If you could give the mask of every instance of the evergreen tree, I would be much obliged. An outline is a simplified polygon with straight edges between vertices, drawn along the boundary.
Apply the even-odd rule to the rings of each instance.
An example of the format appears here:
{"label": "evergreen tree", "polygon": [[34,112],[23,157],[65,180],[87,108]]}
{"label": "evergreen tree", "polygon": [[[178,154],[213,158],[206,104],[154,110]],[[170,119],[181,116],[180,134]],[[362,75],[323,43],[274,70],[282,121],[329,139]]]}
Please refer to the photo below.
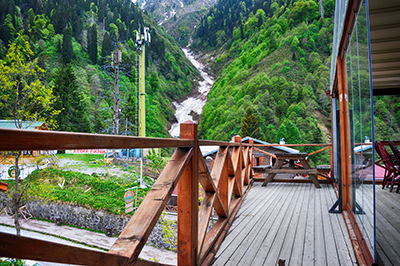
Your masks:
{"label": "evergreen tree", "polygon": [[104,35],[102,46],[101,57],[102,64],[104,64],[106,57],[111,55],[111,54],[113,50],[112,44],[112,40],[110,35],[107,31]]}
{"label": "evergreen tree", "polygon": [[258,29],[260,29],[260,28],[263,23],[263,19],[261,14],[259,14],[258,19]]}
{"label": "evergreen tree", "polygon": [[245,115],[242,120],[241,123],[240,135],[243,137],[247,136],[260,139],[262,137],[262,133],[260,128],[259,126],[259,122],[256,112],[255,114],[253,110],[250,106],[246,111]]}
{"label": "evergreen tree", "polygon": [[89,57],[93,64],[97,64],[97,51],[98,47],[97,32],[97,26],[94,22],[90,27],[89,29],[88,36],[88,49]]}
{"label": "evergreen tree", "polygon": [[72,59],[73,61],[74,56],[72,44],[72,36],[70,28],[66,28],[63,32],[62,54],[62,60],[64,65],[71,63]]}
{"label": "evergreen tree", "polygon": [[82,93],[79,89],[75,72],[70,63],[60,69],[56,75],[54,91],[55,94],[58,98],[56,104],[56,108],[61,111],[57,118],[60,131],[81,132],[91,132],[91,124],[88,115],[90,111],[89,107],[84,100],[87,96]]}

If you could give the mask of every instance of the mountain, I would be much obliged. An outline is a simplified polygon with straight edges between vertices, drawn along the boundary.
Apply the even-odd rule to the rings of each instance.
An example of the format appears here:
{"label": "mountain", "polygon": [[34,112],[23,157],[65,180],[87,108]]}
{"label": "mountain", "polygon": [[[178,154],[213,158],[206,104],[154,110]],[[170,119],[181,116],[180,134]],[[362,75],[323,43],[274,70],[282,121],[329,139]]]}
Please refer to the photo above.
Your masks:
{"label": "mountain", "polygon": [[[119,83],[120,133],[131,135],[137,135],[137,80],[138,54],[135,47],[136,31],[141,27],[150,27],[151,42],[146,51],[146,130],[148,136],[167,137],[170,123],[174,121],[174,109],[170,101],[179,99],[190,93],[197,85],[199,73],[190,63],[180,49],[178,43],[136,5],[128,0],[100,0],[90,1],[78,0],[60,1],[56,0],[40,1],[24,0],[18,1],[0,0],[0,60],[4,59],[9,43],[18,43],[21,38],[28,40],[40,67],[46,71],[44,82],[46,86],[54,86],[54,92],[59,98],[55,105],[61,112],[57,119],[60,130],[105,133],[112,133],[112,118],[114,78],[114,71],[111,61],[111,54],[117,46],[122,50],[122,59]],[[1,112],[2,118],[8,118],[9,114]]]}
{"label": "mountain", "polygon": [[[331,143],[331,104],[330,97],[326,95],[329,85],[334,19],[334,0],[265,0],[246,0],[242,1],[228,0],[220,1],[203,16],[193,35],[193,41],[191,48],[202,52],[204,61],[208,63],[214,75],[218,77],[208,96],[208,100],[200,117],[199,128],[199,136],[205,139],[228,140],[235,134],[251,136],[272,143],[277,143],[283,137],[287,143]],[[400,98],[397,96],[387,97],[374,97],[376,134],[377,139],[400,139]],[[364,81],[368,81],[368,57],[363,57],[359,60],[363,65],[361,74]],[[367,42],[361,38],[358,43],[367,56]],[[329,154],[325,153],[318,163],[328,163]],[[311,152],[319,149],[315,147],[300,150]],[[360,31],[366,32],[366,23],[360,25]],[[361,118],[355,117],[355,127]],[[370,86],[366,83],[361,86]]]}
{"label": "mountain", "polygon": [[139,1],[146,12],[150,13],[152,18],[160,25],[162,25],[171,36],[175,38],[182,47],[187,46],[191,35],[199,23],[201,18],[207,13],[207,9],[213,6],[216,2],[216,0],[150,0],[146,1]]}

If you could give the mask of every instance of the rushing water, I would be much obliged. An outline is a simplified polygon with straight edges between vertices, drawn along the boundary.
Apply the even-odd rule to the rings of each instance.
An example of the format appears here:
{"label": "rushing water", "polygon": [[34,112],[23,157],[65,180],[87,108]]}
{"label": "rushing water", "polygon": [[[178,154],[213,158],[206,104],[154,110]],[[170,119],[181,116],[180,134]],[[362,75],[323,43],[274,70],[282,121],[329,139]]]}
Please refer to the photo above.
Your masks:
{"label": "rushing water", "polygon": [[212,87],[214,81],[212,77],[208,73],[204,71],[205,66],[196,60],[193,53],[187,48],[183,48],[182,50],[186,56],[190,61],[199,71],[203,79],[203,80],[199,82],[198,92],[195,96],[189,97],[181,103],[177,102],[172,102],[176,108],[175,115],[178,121],[178,122],[172,125],[169,131],[170,135],[174,137],[179,137],[180,128],[179,124],[189,120],[194,121],[193,117],[190,114],[192,111],[200,115],[205,104],[207,100],[207,96]]}

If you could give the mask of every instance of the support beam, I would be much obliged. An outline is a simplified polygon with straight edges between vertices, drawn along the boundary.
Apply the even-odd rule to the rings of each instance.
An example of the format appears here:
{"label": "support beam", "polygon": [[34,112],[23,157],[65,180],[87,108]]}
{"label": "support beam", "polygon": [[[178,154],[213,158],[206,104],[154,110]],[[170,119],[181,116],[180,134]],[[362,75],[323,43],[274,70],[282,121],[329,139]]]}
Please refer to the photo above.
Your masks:
{"label": "support beam", "polygon": [[193,155],[192,149],[177,149],[176,151],[150,190],[141,204],[109,251],[111,253],[130,258],[129,265],[133,265],[136,261],[141,251],[159,218],[165,206],[180,178],[185,175],[186,169]]}

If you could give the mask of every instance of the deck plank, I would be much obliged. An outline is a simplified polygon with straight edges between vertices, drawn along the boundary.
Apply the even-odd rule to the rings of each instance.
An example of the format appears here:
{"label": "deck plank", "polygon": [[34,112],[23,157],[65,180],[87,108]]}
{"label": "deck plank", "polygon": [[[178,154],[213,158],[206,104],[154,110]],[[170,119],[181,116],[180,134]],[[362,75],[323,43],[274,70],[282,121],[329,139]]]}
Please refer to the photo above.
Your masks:
{"label": "deck plank", "polygon": [[[247,210],[237,214],[235,219],[231,227],[216,256],[220,256],[228,247],[231,249],[240,244],[241,240],[241,235],[247,232],[244,230],[240,230],[241,227],[244,228],[249,226],[254,223],[254,219],[259,219],[259,215],[264,213],[260,211],[262,207],[270,201],[275,201],[277,196],[278,197],[283,195],[279,195],[278,191],[274,191],[274,193],[265,194],[261,197],[257,200],[253,201],[252,200],[253,204],[249,206],[240,208],[246,208]],[[229,251],[221,257],[229,256]],[[258,195],[259,191],[255,191]],[[239,230],[235,230],[235,228],[239,228]]]}
{"label": "deck plank", "polygon": [[284,205],[285,199],[293,192],[293,188],[288,189],[287,187],[284,189],[285,193],[279,193],[283,196],[274,204],[269,204],[271,205],[267,211],[271,214],[265,222],[261,227],[257,234],[255,239],[251,245],[251,247],[247,249],[245,253],[242,257],[241,261],[239,261],[238,265],[254,265],[253,260],[260,247],[264,242],[266,237],[270,231],[271,226],[275,221],[275,219],[278,215]]}
{"label": "deck plank", "polygon": [[278,259],[284,259],[288,265],[357,265],[345,224],[340,214],[329,214],[328,210],[335,201],[335,196],[332,185],[323,184],[321,189],[316,189],[313,184],[272,183],[265,187],[261,187],[261,183],[255,183],[246,198],[238,215],[216,255],[213,265],[277,265]]}
{"label": "deck plank", "polygon": [[[274,218],[274,213],[275,215],[279,212],[279,208],[283,203],[283,198],[289,195],[290,191],[287,191],[287,193],[279,193],[279,191],[275,191],[275,193],[265,193],[264,189],[264,194],[260,194],[259,193],[260,197],[265,196],[266,202],[262,202],[265,204],[257,204],[260,206],[265,208],[265,206],[274,207],[267,202],[278,202],[275,206],[275,211],[268,207],[268,212],[262,211],[258,209],[252,214],[250,214],[245,217],[247,222],[245,224],[243,228],[238,228],[237,233],[235,237],[236,241],[232,246],[229,246],[229,249],[224,252],[218,252],[216,256],[225,263],[230,261],[236,261],[240,255],[240,259],[243,251],[247,251],[251,244],[251,249],[255,249],[258,245],[256,244],[257,240],[254,241],[254,237],[260,238],[263,232],[259,232],[259,228],[266,224],[270,220]],[[226,240],[232,243],[233,234],[226,238]],[[242,230],[245,228],[252,228],[250,233],[246,230]],[[276,197],[269,197],[264,195],[273,195]],[[239,251],[236,249],[240,246],[241,247]],[[254,223],[254,221],[258,221],[258,223]],[[246,258],[250,258],[248,255]],[[242,263],[247,263],[243,261]],[[231,265],[236,265],[232,263]]]}
{"label": "deck plank", "polygon": [[[295,203],[298,199],[299,193],[300,193],[299,189],[294,189],[294,193],[292,193],[290,197],[286,198],[283,206],[276,217],[274,222],[271,226],[268,234],[264,240],[257,253],[253,260],[253,265],[272,265],[276,264],[275,256],[276,252],[276,249],[280,248],[282,243],[281,242],[282,238],[285,236],[288,224],[289,219],[288,218],[291,213],[294,209]],[[290,185],[294,187],[292,183]]]}
{"label": "deck plank", "polygon": [[303,254],[303,261],[302,265],[314,265],[314,239],[315,231],[314,233],[315,215],[315,190],[311,190],[310,192],[308,205],[306,222],[305,227],[305,236]]}
{"label": "deck plank", "polygon": [[[354,253],[352,249],[352,245],[350,240],[347,236],[348,231],[345,223],[343,218],[341,214],[336,214],[332,213],[334,214],[329,214],[331,218],[332,227],[336,244],[336,248],[338,253],[340,265],[357,265],[357,262]],[[334,204],[337,199],[335,194],[333,190],[326,190],[326,197],[327,203],[329,208]],[[338,225],[340,226],[333,226]]]}
{"label": "deck plank", "polygon": [[[293,243],[293,247],[291,251],[289,263],[291,265],[302,265],[303,257],[303,253],[305,242],[306,226],[303,226],[306,224],[308,211],[309,202],[311,191],[312,188],[310,186],[306,186],[305,194],[302,201],[301,210],[299,217],[297,228],[295,235],[295,238]],[[282,257],[284,256],[283,254]]]}
{"label": "deck plank", "polygon": [[[321,199],[322,224],[322,225],[324,233],[324,242],[326,246],[331,248],[331,252],[327,252],[325,253],[326,257],[326,261],[328,266],[335,265],[340,265],[340,262],[338,254],[338,247],[335,238],[332,221],[333,217],[332,216],[328,211],[330,207],[329,205],[328,207],[327,196],[328,190],[323,191],[323,193],[320,193]],[[326,247],[325,251],[328,249]]]}
{"label": "deck plank", "polygon": [[[272,211],[265,213],[258,211],[257,214],[253,220],[254,222],[245,226],[250,226],[254,228],[250,232],[244,231],[246,230],[241,230],[241,236],[240,249],[238,245],[235,253],[231,256],[227,262],[232,265],[237,265],[242,259],[242,263],[250,258],[250,256],[243,256],[250,248],[255,248],[259,245],[255,244],[259,241],[256,240],[263,234],[260,231],[265,224],[273,217],[273,213],[278,212],[274,210],[278,210],[281,205],[277,204],[274,206],[270,206],[273,207]],[[278,194],[278,198],[275,200],[270,200],[276,202],[282,202],[282,198],[290,194]]]}
{"label": "deck plank", "polygon": [[[320,266],[327,265],[327,260],[325,250],[325,240],[324,240],[326,232],[325,233],[323,227],[322,212],[321,207],[317,205],[315,208],[315,226],[314,230],[315,236],[317,236],[315,239],[314,254],[315,260],[314,264]],[[317,192],[316,193],[316,201],[314,202],[318,202],[321,203],[321,194]]]}
{"label": "deck plank", "polygon": [[[302,185],[304,186],[300,186],[301,191],[300,192],[299,198],[297,201],[297,205],[292,215],[288,230],[287,230],[281,250],[280,249],[279,260],[283,260],[289,262],[291,257],[292,251],[297,248],[294,244],[297,235],[304,234],[304,229],[300,221],[300,217],[305,215],[300,215],[304,212],[302,207],[307,199],[308,201],[308,191],[307,186]],[[301,243],[300,247],[304,244],[304,238],[302,243]]]}

